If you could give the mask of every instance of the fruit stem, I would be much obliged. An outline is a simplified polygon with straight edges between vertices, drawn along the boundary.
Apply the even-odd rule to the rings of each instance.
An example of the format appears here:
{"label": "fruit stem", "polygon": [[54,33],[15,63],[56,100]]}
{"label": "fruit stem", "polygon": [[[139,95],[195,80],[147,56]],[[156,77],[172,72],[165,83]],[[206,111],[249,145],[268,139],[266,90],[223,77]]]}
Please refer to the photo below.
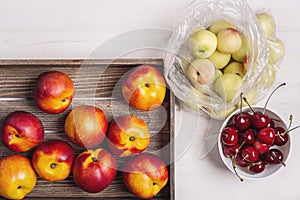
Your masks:
{"label": "fruit stem", "polygon": [[289,132],[294,130],[298,128],[300,128],[300,126],[296,126],[296,127],[291,128],[293,129],[288,130],[285,132],[284,133],[284,134],[289,133]]}
{"label": "fruit stem", "polygon": [[262,112],[264,115],[266,107],[271,97],[277,89],[281,87],[286,85],[286,83],[282,83],[276,87],[271,93],[268,98],[264,106],[263,112]]}
{"label": "fruit stem", "polygon": [[240,96],[240,113],[242,113],[242,107],[243,97],[243,93],[241,93]]}
{"label": "fruit stem", "polygon": [[243,178],[241,178],[236,170],[236,161],[237,153],[239,152],[236,152],[234,156],[232,158],[232,166],[234,171],[236,175],[240,180],[242,182],[243,182]]}
{"label": "fruit stem", "polygon": [[243,97],[243,99],[249,107],[253,113],[255,112],[251,106],[250,105],[246,98],[247,97]]}
{"label": "fruit stem", "polygon": [[289,130],[291,128],[293,117],[291,114],[289,117],[289,125],[287,129]]}

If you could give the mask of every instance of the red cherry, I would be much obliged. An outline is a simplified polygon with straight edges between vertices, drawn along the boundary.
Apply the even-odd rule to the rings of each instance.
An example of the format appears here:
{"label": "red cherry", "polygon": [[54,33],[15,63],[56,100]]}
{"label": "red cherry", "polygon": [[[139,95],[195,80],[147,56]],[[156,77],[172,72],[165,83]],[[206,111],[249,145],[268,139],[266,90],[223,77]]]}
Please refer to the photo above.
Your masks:
{"label": "red cherry", "polygon": [[242,155],[243,159],[247,161],[248,162],[254,162],[258,159],[259,155],[257,149],[253,146],[247,146],[249,147],[245,147],[242,151]]}
{"label": "red cherry", "polygon": [[265,127],[269,127],[274,128],[275,124],[273,119],[270,119],[270,121],[268,125]]}
{"label": "red cherry", "polygon": [[283,154],[280,150],[276,149],[271,149],[267,151],[265,155],[265,161],[270,164],[278,164],[280,163],[284,165],[285,166],[284,162],[283,164],[283,158],[284,160]]}
{"label": "red cherry", "polygon": [[263,154],[267,152],[271,146],[272,145],[266,144],[261,142],[260,140],[256,139],[253,144],[254,146],[257,150],[259,154]]}
{"label": "red cherry", "polygon": [[269,127],[266,127],[258,131],[257,136],[258,139],[263,143],[272,145],[274,144],[275,136],[275,131],[274,129]]}
{"label": "red cherry", "polygon": [[287,132],[281,127],[276,127],[274,128],[275,132],[275,139],[274,144],[278,146],[282,146],[284,145],[288,142],[289,138],[289,136]]}
{"label": "red cherry", "polygon": [[254,127],[258,129],[263,129],[261,128],[267,127],[270,122],[270,118],[266,115],[260,112],[254,112],[252,118],[252,123]]}
{"label": "red cherry", "polygon": [[231,146],[225,145],[223,147],[223,152],[225,156],[231,158],[229,157],[235,156],[239,151],[240,147],[237,143],[236,145],[229,145]]}
{"label": "red cherry", "polygon": [[252,163],[248,166],[248,170],[254,173],[260,173],[264,171],[265,169],[265,162],[263,160],[259,159],[254,163]]}
{"label": "red cherry", "polygon": [[222,130],[221,135],[221,140],[223,144],[228,145],[234,145],[238,143],[238,130],[232,126],[228,127],[226,127]]}
{"label": "red cherry", "polygon": [[242,131],[248,129],[251,125],[251,115],[248,113],[242,112],[244,113],[239,113],[234,115],[233,118],[233,124],[236,126],[239,131]]}
{"label": "red cherry", "polygon": [[242,142],[245,142],[245,144],[250,145],[254,143],[255,137],[254,131],[251,129],[247,129],[247,130],[241,133],[240,136]]}
{"label": "red cherry", "polygon": [[235,160],[236,164],[241,167],[245,167],[249,165],[248,164],[243,158],[241,155],[242,154],[238,154]]}

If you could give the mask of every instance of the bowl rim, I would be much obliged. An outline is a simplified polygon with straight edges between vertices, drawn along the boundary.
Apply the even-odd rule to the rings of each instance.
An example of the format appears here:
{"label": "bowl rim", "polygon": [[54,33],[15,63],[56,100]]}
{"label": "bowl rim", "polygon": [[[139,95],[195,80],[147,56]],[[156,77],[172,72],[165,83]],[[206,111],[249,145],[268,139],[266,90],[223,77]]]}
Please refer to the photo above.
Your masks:
{"label": "bowl rim", "polygon": [[[228,122],[232,117],[234,115],[239,112],[240,112],[240,108],[238,108],[229,115],[223,122],[219,130],[218,141],[217,140],[218,146],[219,154],[223,162],[228,169],[233,173],[235,173],[231,164],[227,163],[229,162],[227,161],[231,159],[224,156],[223,151],[221,139],[221,133],[223,129],[227,124]],[[261,180],[267,178],[268,178],[278,173],[284,166],[280,164],[280,167],[272,173],[262,176],[256,177],[258,176],[253,176],[253,174],[249,173],[248,172],[249,176],[245,176],[246,173],[240,174],[239,175],[241,178],[251,180]],[[288,145],[287,148],[288,148],[284,161],[286,165],[291,155],[292,149],[292,138],[290,133],[289,135],[289,140],[287,144],[284,146]],[[266,112],[269,112],[278,117],[284,125],[285,130],[287,128],[287,124],[286,122],[280,114],[272,109],[266,108]],[[261,106],[251,106],[254,111],[262,111],[264,108]],[[242,107],[242,112],[246,111],[250,111],[252,113],[250,108],[246,106]],[[237,170],[240,169],[237,165]],[[259,175],[260,173],[256,174]]]}

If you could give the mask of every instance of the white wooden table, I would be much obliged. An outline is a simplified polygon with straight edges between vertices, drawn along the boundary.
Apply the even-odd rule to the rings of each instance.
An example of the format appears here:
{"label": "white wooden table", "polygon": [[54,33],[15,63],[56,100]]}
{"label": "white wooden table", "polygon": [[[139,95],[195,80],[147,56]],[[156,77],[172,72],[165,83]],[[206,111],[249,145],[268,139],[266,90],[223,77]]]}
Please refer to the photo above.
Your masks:
{"label": "white wooden table", "polygon": [[[163,48],[166,44],[173,26],[181,12],[191,0],[154,0],[150,1],[144,0],[112,0],[108,1],[100,0],[47,0],[43,1],[33,0],[18,1],[14,0],[0,0],[0,59],[26,59],[37,58],[41,59],[62,58],[89,58],[93,56],[92,52],[103,43],[125,32],[147,28],[163,29],[159,34],[151,33],[145,37],[141,37],[135,41],[143,45],[144,40]],[[293,145],[292,154],[286,168],[276,175],[267,179],[259,181],[246,181],[242,183],[230,172],[226,169],[220,158],[216,147],[203,159],[198,159],[203,135],[211,124],[209,119],[193,114],[183,112],[179,109],[176,113],[176,136],[181,139],[176,141],[176,149],[177,159],[175,165],[176,169],[175,176],[176,199],[201,199],[208,200],[231,199],[279,199],[300,200],[299,184],[300,174],[299,166],[300,162],[300,139],[299,130],[293,132]],[[299,73],[300,20],[299,3],[295,0],[276,1],[268,0],[248,0],[254,10],[266,10],[271,12],[275,17],[278,26],[277,33],[286,45],[286,55],[281,66],[278,82],[286,82],[287,86],[279,91],[270,102],[269,107],[276,110],[287,120],[291,112],[294,116],[294,124],[300,125],[300,95],[299,88],[300,84]],[[124,57],[162,57],[164,52],[149,50],[129,52]],[[110,47],[107,54],[103,54],[103,57],[110,57],[109,53],[119,46],[116,44]]]}

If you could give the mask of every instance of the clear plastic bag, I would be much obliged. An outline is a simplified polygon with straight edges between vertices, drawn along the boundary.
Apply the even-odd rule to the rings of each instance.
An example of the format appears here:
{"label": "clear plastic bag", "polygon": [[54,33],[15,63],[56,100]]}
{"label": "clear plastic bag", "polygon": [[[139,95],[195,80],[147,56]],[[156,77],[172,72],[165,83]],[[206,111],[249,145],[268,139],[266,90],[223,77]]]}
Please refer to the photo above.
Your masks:
{"label": "clear plastic bag", "polygon": [[[225,119],[230,113],[236,109],[240,101],[240,94],[243,93],[247,98],[252,99],[251,103],[254,104],[263,98],[268,91],[272,88],[274,80],[269,80],[260,76],[263,74],[274,77],[277,71],[280,59],[276,60],[276,63],[271,63],[271,68],[269,59],[270,55],[270,44],[276,39],[275,35],[270,36],[266,36],[260,26],[256,12],[255,14],[245,0],[222,0],[218,1],[212,0],[195,0],[187,7],[182,16],[175,25],[172,36],[169,41],[168,48],[164,58],[164,71],[166,80],[171,90],[175,95],[188,109],[199,110],[204,114],[216,119]],[[242,80],[241,85],[230,102],[226,101],[219,96],[213,88],[213,84],[200,85],[193,83],[187,75],[187,68],[195,58],[190,52],[185,42],[193,32],[199,28],[207,29],[211,24],[220,20],[226,20],[235,26],[237,30],[245,35],[250,43],[248,62],[248,69]]]}

